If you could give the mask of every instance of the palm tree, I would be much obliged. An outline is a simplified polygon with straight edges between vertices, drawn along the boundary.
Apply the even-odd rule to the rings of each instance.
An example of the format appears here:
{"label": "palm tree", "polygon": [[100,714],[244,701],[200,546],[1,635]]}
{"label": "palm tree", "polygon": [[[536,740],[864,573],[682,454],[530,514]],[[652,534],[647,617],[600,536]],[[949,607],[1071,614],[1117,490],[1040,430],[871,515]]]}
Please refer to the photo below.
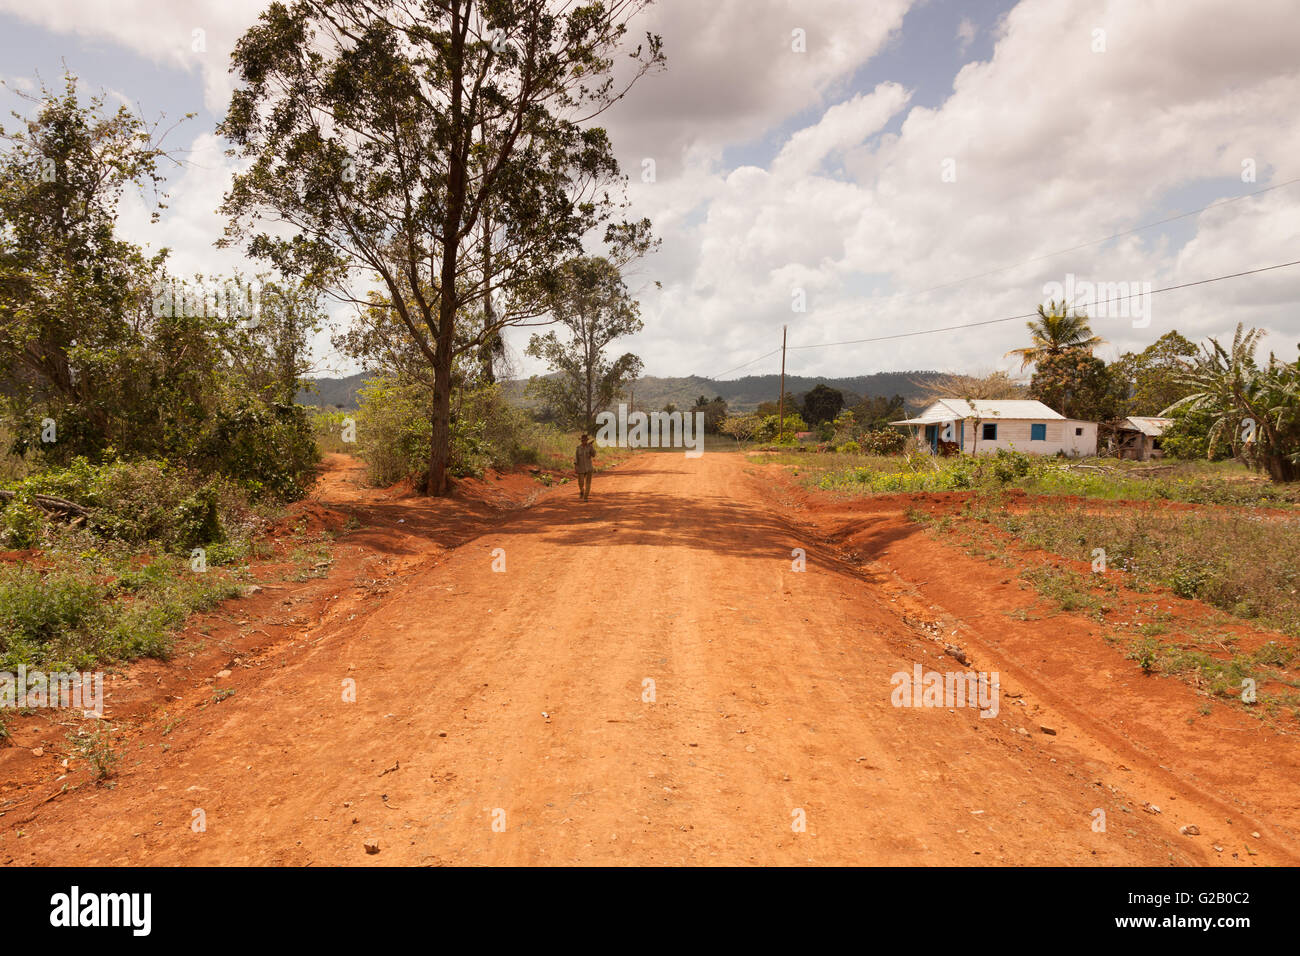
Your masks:
{"label": "palm tree", "polygon": [[1192,391],[1160,413],[1164,416],[1179,408],[1209,411],[1214,421],[1208,434],[1210,455],[1224,441],[1239,456],[1278,482],[1300,480],[1300,360],[1289,366],[1270,354],[1267,365],[1261,368],[1254,355],[1263,332],[1257,329],[1246,330],[1239,322],[1230,349],[1226,349],[1213,337],[1180,379]]}
{"label": "palm tree", "polygon": [[1104,343],[1103,339],[1092,334],[1086,314],[1070,313],[1067,303],[1051,300],[1045,308],[1041,303],[1037,308],[1039,318],[1027,323],[1033,345],[1009,351],[1006,356],[1019,356],[1022,361],[1021,370],[1045,357],[1058,355],[1069,349],[1083,349],[1089,352]]}

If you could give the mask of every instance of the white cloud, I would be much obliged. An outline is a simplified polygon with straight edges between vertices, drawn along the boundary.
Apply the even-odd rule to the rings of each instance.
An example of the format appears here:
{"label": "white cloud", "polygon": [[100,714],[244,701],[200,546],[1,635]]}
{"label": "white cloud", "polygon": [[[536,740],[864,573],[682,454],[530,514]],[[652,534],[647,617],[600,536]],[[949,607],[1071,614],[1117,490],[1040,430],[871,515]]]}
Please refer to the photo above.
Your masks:
{"label": "white cloud", "polygon": [[234,84],[228,69],[235,42],[268,4],[265,0],[188,0],[184,3],[170,3],[151,0],[47,0],[35,4],[23,0],[0,0],[0,12],[55,32],[99,40],[108,39],[158,65],[174,67],[187,72],[198,71],[203,76],[206,106],[214,115],[223,116]]}
{"label": "white cloud", "polygon": [[[863,144],[903,103],[901,91],[887,86],[829,107],[818,121],[787,137],[770,169],[723,170],[703,163],[685,167],[679,177],[633,192],[664,232],[663,292],[651,305],[669,302],[681,312],[666,317],[657,336],[644,332],[638,343],[651,370],[681,374],[725,369],[780,345],[780,326],[789,324],[791,343],[838,342],[1032,312],[1046,283],[1068,272],[1097,281],[1149,281],[1157,288],[1300,257],[1300,184],[1185,220],[1195,237],[1181,249],[1152,231],[922,295],[899,295],[1046,254],[1258,186],[1238,183],[1242,158],[1253,157],[1271,183],[1300,176],[1293,105],[1300,90],[1300,22],[1281,1],[1236,9],[1225,27],[1222,4],[1055,3],[1025,0],[1003,20],[992,61],[969,64],[956,77],[953,94],[939,108],[911,108],[897,133]],[[1230,331],[1238,319],[1275,329],[1288,349],[1300,331],[1292,306],[1300,291],[1299,269],[1156,296],[1152,326],[1136,330],[1127,320],[1101,319],[1095,324],[1114,350],[1141,347],[1174,326],[1193,338]],[[1024,337],[1022,321],[957,333],[793,353],[795,370],[837,374],[916,367],[988,368]],[[1168,195],[1225,177],[1235,184],[1170,208]],[[657,213],[674,206],[678,188],[690,195],[689,208],[707,210],[690,221]],[[791,313],[790,286],[807,287],[809,313]],[[1092,29],[1106,29],[1107,52],[1091,51]],[[955,162],[956,182],[942,181],[944,159]],[[824,160],[841,157],[847,179]],[[776,358],[752,370],[772,371]]]}
{"label": "white cloud", "polygon": [[[1300,20],[1287,0],[1225,6],[1222,0],[1184,0],[1177,4],[1115,0],[1024,0],[994,25],[965,20],[956,33],[961,49],[986,29],[996,41],[992,59],[968,64],[953,78],[951,95],[936,107],[910,106],[909,90],[889,81],[862,92],[850,84],[886,43],[897,42],[908,1],[819,0],[793,5],[772,0],[660,1],[633,30],[663,33],[669,63],[603,117],[631,180],[632,215],[650,215],[664,244],[628,278],[641,295],[648,328],[630,344],[656,374],[713,373],[779,346],[783,323],[793,344],[830,343],[1031,312],[1046,282],[1072,274],[1100,281],[1148,281],[1159,287],[1300,257],[1300,184],[1184,219],[1167,237],[1148,232],[923,294],[917,290],[1037,257],[1211,201],[1300,176],[1300,130],[1293,118],[1300,92]],[[60,32],[117,42],[157,63],[202,73],[208,109],[220,116],[231,85],[228,51],[263,3],[52,2],[38,6],[0,0],[0,9]],[[1230,331],[1239,319],[1273,329],[1280,349],[1300,338],[1300,268],[1157,296],[1152,327],[1140,330],[1111,319],[1097,329],[1117,349],[1139,347],[1173,326],[1193,338]],[[174,204],[158,227],[143,227],[143,207],[127,211],[123,226],[174,247],[174,267],[208,272],[227,267],[211,245],[224,224],[214,212],[232,171],[210,130],[200,130],[190,166],[170,184]],[[918,367],[988,368],[1023,337],[1022,322],[965,332],[790,353],[794,371],[835,374]],[[640,183],[641,159],[655,158],[657,182]],[[1246,158],[1258,169],[1258,186],[1238,182]],[[805,290],[808,312],[790,311],[795,288]],[[193,29],[205,29],[206,53],[192,51]],[[806,53],[790,48],[794,29],[806,31]],[[1105,30],[1105,53],[1092,52],[1097,29]],[[944,161],[952,160],[956,181],[943,182]]]}
{"label": "white cloud", "polygon": [[956,35],[959,41],[959,49],[963,53],[967,50],[977,35],[978,29],[974,22],[970,19],[964,17],[959,23]]}

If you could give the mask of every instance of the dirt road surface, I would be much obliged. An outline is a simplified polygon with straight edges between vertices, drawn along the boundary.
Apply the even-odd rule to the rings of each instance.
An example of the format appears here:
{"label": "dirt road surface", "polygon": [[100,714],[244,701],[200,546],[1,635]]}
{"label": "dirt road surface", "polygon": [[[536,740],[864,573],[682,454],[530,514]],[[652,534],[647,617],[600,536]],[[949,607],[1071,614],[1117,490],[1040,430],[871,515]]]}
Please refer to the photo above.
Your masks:
{"label": "dirt road surface", "polygon": [[[1227,707],[1191,722],[1199,698],[1184,684],[1144,675],[1078,617],[1017,621],[1006,612],[1036,600],[993,569],[937,542],[902,517],[902,505],[816,507],[778,471],[723,452],[697,458],[644,453],[596,477],[591,502],[580,503],[573,483],[548,490],[527,507],[450,503],[387,495],[361,488],[355,463],[336,455],[310,509],[357,517],[327,578],[231,602],[226,618],[236,634],[218,649],[200,643],[173,664],[143,663],[114,685],[107,716],[121,727],[121,760],[109,787],[61,768],[58,752],[32,756],[21,739],[0,773],[34,781],[5,793],[0,859],[11,864],[266,864],[313,865],[648,864],[1269,865],[1300,861],[1297,739]],[[943,646],[961,647],[972,669],[1001,674],[998,716],[967,708],[892,706],[896,672],[965,670]],[[806,552],[806,571],[794,571],[796,548]]]}

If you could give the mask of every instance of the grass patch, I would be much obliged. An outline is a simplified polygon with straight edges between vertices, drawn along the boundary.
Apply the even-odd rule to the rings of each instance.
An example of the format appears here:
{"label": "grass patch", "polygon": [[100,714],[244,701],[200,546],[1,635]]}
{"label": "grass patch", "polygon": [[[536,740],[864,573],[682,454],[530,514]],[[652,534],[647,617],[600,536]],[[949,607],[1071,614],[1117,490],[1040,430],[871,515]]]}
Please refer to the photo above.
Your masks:
{"label": "grass patch", "polygon": [[[66,468],[44,470],[9,484],[14,494],[0,511],[0,539],[9,546],[37,549],[40,557],[26,564],[0,562],[0,669],[12,671],[19,665],[48,670],[85,670],[104,663],[170,655],[174,634],[190,616],[240,593],[239,577],[250,558],[265,552],[267,546],[253,541],[275,506],[252,506],[237,487],[221,479],[205,480],[159,461],[115,462],[95,466],[79,458]],[[39,493],[69,500],[88,510],[72,522],[56,520],[31,505],[31,496]]]}
{"label": "grass patch", "polygon": [[1287,508],[1300,504],[1300,485],[1275,485],[1237,462],[1180,462],[1156,465],[1098,458],[1082,462],[1002,451],[990,455],[937,458],[924,452],[894,456],[776,453],[764,458],[791,467],[805,483],[829,491],[851,494],[982,491],[1016,488],[1029,494],[1066,495],[1105,500],[1160,501]]}
{"label": "grass patch", "polygon": [[[1126,586],[1144,581],[1183,589],[1228,613],[1295,634],[1298,603],[1292,587],[1300,541],[1293,519],[1267,522],[1229,510],[1215,513],[1134,511],[1089,516],[1084,509],[1031,507],[1027,514],[1008,514],[990,500],[972,498],[959,516],[934,516],[912,508],[907,515],[978,556],[991,552],[990,541],[1005,540],[999,531],[1014,535],[1029,545],[1083,561],[1093,560],[1094,534],[1110,533],[1113,540],[1142,543],[1141,550],[1106,549],[1110,562],[1120,553]],[[1300,682],[1292,670],[1298,650],[1284,641],[1268,641],[1249,653],[1236,649],[1237,637],[1212,633],[1213,621],[1182,628],[1177,638],[1168,638],[1174,615],[1158,605],[1124,608],[1124,620],[1115,619],[1122,600],[1116,577],[1039,564],[1021,570],[1021,579],[1061,611],[1085,614],[1107,628],[1103,636],[1149,673],[1181,679],[1212,698],[1237,703],[1263,718],[1286,713],[1300,720]],[[1034,619],[1026,609],[1009,613],[1018,620]],[[1253,589],[1267,589],[1264,598],[1242,596]],[[1249,682],[1253,682],[1254,700],[1247,699]],[[1249,558],[1249,570],[1233,574]]]}
{"label": "grass patch", "polygon": [[1109,510],[1103,514],[1090,513],[1086,508],[1032,505],[1021,514],[1010,514],[989,500],[976,503],[971,514],[1032,546],[1080,561],[1094,562],[1103,551],[1107,569],[1126,571],[1126,579],[1143,587],[1165,586],[1181,597],[1199,600],[1235,617],[1267,626],[1290,636],[1300,636],[1300,518],[1255,515],[1230,508],[1201,511],[1142,509]]}

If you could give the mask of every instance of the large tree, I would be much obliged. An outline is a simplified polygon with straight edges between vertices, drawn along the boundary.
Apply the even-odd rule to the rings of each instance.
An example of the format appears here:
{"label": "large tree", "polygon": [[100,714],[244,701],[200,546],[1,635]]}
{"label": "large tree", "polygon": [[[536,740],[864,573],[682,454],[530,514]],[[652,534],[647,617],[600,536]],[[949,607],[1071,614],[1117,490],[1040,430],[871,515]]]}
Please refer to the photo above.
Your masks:
{"label": "large tree", "polygon": [[1188,387],[1183,380],[1191,361],[1198,353],[1197,346],[1176,331],[1170,331],[1139,353],[1127,352],[1111,365],[1111,373],[1120,391],[1124,415],[1154,416],[1187,394]]}
{"label": "large tree", "polygon": [[156,130],[124,107],[106,112],[102,95],[83,103],[78,94],[76,77],[68,73],[62,94],[46,89],[41,97],[26,96],[35,109],[13,129],[0,131],[0,313],[0,375],[17,417],[38,406],[57,420],[63,451],[88,450],[118,439],[114,425],[122,423],[123,386],[133,383],[127,365],[137,350],[141,325],[148,320],[150,284],[165,262],[166,249],[151,258],[116,234],[117,206],[125,188],[153,188],[160,182],[159,163],[165,156]]}
{"label": "large tree", "polygon": [[236,179],[223,208],[231,219],[225,242],[247,241],[250,254],[270,260],[285,274],[307,276],[368,313],[377,304],[356,286],[361,279],[374,280],[397,328],[430,369],[432,438],[428,482],[430,494],[447,494],[454,367],[459,354],[480,357],[503,327],[536,319],[547,310],[560,263],[578,253],[583,239],[601,231],[614,256],[631,256],[648,247],[648,221],[616,221],[619,205],[609,188],[622,180],[608,137],[592,120],[623,95],[632,82],[664,61],[660,38],[648,34],[615,72],[613,59],[625,40],[629,21],[649,0],[613,0],[578,5],[527,0],[298,0],[272,4],[235,47],[234,70],[243,82],[220,129],[250,166]]}
{"label": "large tree", "polygon": [[807,423],[814,426],[834,419],[844,407],[844,398],[843,393],[820,382],[804,396],[802,402],[802,414]]}
{"label": "large tree", "polygon": [[1068,418],[1102,422],[1118,418],[1118,396],[1107,364],[1083,348],[1072,348],[1039,358],[1029,389],[1029,396],[1040,401]]}
{"label": "large tree", "polygon": [[642,360],[629,352],[613,359],[605,354],[607,347],[619,338],[641,330],[638,305],[628,294],[617,265],[601,257],[580,257],[565,265],[550,311],[568,333],[565,341],[553,331],[532,337],[525,352],[546,362],[555,375],[531,378],[529,389],[565,423],[589,430],[594,429],[596,414],[606,408],[642,370]]}

